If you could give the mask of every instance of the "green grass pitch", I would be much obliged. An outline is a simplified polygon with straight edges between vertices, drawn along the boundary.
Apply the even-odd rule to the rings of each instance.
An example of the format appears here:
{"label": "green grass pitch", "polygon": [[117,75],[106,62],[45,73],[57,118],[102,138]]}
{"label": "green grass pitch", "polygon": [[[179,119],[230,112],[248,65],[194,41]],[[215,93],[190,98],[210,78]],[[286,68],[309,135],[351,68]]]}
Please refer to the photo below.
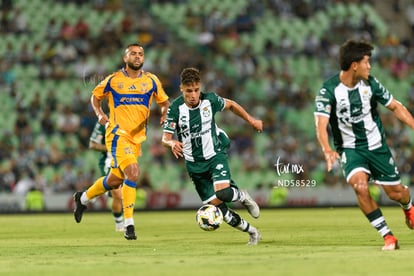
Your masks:
{"label": "green grass pitch", "polygon": [[195,211],[136,211],[134,215],[138,239],[134,241],[125,240],[121,233],[115,233],[111,214],[86,212],[80,224],[75,224],[72,213],[58,214],[0,215],[0,275],[185,275],[252,275],[256,276],[275,275],[413,275],[414,243],[414,232],[406,227],[401,209],[397,207],[388,207],[382,209],[389,225],[400,241],[401,249],[393,252],[381,252],[383,241],[379,235],[370,225],[358,208],[278,209],[262,210],[261,217],[257,220],[250,218],[245,210],[237,211],[260,229],[264,240],[257,246],[247,246],[248,235],[235,230],[224,224],[215,232],[203,232],[195,223]]}

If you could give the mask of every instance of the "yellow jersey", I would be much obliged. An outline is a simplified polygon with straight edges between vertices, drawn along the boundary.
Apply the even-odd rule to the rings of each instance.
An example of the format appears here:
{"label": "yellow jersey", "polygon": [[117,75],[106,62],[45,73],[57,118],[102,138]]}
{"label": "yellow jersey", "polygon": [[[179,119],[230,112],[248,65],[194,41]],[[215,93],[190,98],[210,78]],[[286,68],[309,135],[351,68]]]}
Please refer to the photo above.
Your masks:
{"label": "yellow jersey", "polygon": [[137,78],[130,78],[124,68],[108,76],[96,86],[92,92],[95,97],[100,100],[108,97],[109,115],[109,124],[106,131],[120,136],[124,136],[133,143],[142,143],[146,138],[147,125],[149,117],[151,105],[154,97],[157,104],[167,101],[168,97],[159,80],[154,74],[142,71],[141,75]]}

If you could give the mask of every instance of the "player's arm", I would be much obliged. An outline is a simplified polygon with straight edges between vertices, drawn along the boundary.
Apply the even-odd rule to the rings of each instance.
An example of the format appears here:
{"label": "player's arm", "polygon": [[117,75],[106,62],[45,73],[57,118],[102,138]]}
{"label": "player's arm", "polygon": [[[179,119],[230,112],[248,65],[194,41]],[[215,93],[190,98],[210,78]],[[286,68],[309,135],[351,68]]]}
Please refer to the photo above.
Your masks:
{"label": "player's arm", "polygon": [[163,124],[165,121],[168,109],[170,105],[170,103],[168,100],[158,104],[160,108],[161,112],[160,124]]}
{"label": "player's arm", "polygon": [[103,144],[98,143],[94,141],[90,140],[89,143],[89,149],[90,149],[102,152],[106,152],[107,150],[105,145]]}
{"label": "player's arm", "polygon": [[394,113],[397,118],[404,123],[413,129],[414,129],[414,119],[410,112],[407,109],[402,103],[394,99],[392,99],[390,104],[387,105],[387,108]]}
{"label": "player's arm", "polygon": [[162,139],[162,143],[165,147],[169,147],[176,158],[183,157],[183,148],[182,143],[177,140],[173,139],[173,133],[168,132],[164,131],[163,134]]}
{"label": "player's arm", "polygon": [[327,166],[327,170],[329,171],[332,169],[333,165],[339,157],[339,154],[331,148],[329,142],[329,138],[327,129],[329,122],[329,116],[316,115],[314,116],[315,120],[316,132],[317,139],[322,149],[325,159]]}
{"label": "player's arm", "polygon": [[259,132],[263,132],[263,124],[262,120],[257,119],[252,116],[240,105],[236,102],[232,100],[228,99],[225,99],[225,105],[224,109],[228,109],[238,116],[245,120],[247,122],[255,129]]}
{"label": "player's arm", "polygon": [[108,116],[106,115],[102,109],[101,104],[101,100],[99,100],[96,96],[92,94],[91,99],[91,104],[93,109],[95,113],[98,118],[98,122],[102,125],[105,125],[109,120]]}

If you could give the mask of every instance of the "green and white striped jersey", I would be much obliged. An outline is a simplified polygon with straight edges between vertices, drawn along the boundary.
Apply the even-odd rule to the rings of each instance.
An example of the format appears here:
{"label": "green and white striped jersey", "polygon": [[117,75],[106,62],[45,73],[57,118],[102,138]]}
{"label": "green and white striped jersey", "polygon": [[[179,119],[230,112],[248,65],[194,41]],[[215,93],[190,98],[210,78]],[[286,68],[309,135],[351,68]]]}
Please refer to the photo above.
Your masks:
{"label": "green and white striped jersey", "polygon": [[172,102],[167,112],[167,117],[164,126],[164,132],[174,133],[176,131],[179,141],[183,143],[183,152],[185,160],[191,162],[203,161],[208,160],[224,149],[219,137],[222,130],[217,127],[214,118],[215,114],[223,110],[225,106],[225,99],[214,93],[201,93],[200,98],[200,102],[198,106],[194,108],[188,107],[185,103],[182,95]]}
{"label": "green and white striped jersey", "polygon": [[314,114],[329,117],[332,132],[336,149],[341,152],[343,148],[364,148],[370,150],[378,148],[385,143],[385,135],[382,123],[377,110],[377,102],[387,107],[391,102],[393,97],[390,93],[376,78],[371,76],[366,80],[361,80],[355,87],[350,88],[341,83],[339,73],[324,82],[315,99],[315,109]]}

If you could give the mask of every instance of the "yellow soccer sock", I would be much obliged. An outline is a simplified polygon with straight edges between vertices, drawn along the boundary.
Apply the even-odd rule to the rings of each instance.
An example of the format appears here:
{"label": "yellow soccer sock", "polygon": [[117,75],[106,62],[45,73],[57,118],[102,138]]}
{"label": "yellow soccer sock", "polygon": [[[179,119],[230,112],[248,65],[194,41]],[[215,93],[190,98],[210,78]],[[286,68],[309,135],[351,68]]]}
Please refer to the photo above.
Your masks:
{"label": "yellow soccer sock", "polygon": [[86,193],[88,200],[89,200],[105,193],[107,190],[104,185],[104,178],[106,177],[101,177],[97,179],[91,187],[90,186],[86,192]]}
{"label": "yellow soccer sock", "polygon": [[125,220],[130,219],[134,218],[133,217],[134,206],[136,198],[136,183],[132,181],[128,180],[125,180],[122,189],[123,206],[124,216]]}

